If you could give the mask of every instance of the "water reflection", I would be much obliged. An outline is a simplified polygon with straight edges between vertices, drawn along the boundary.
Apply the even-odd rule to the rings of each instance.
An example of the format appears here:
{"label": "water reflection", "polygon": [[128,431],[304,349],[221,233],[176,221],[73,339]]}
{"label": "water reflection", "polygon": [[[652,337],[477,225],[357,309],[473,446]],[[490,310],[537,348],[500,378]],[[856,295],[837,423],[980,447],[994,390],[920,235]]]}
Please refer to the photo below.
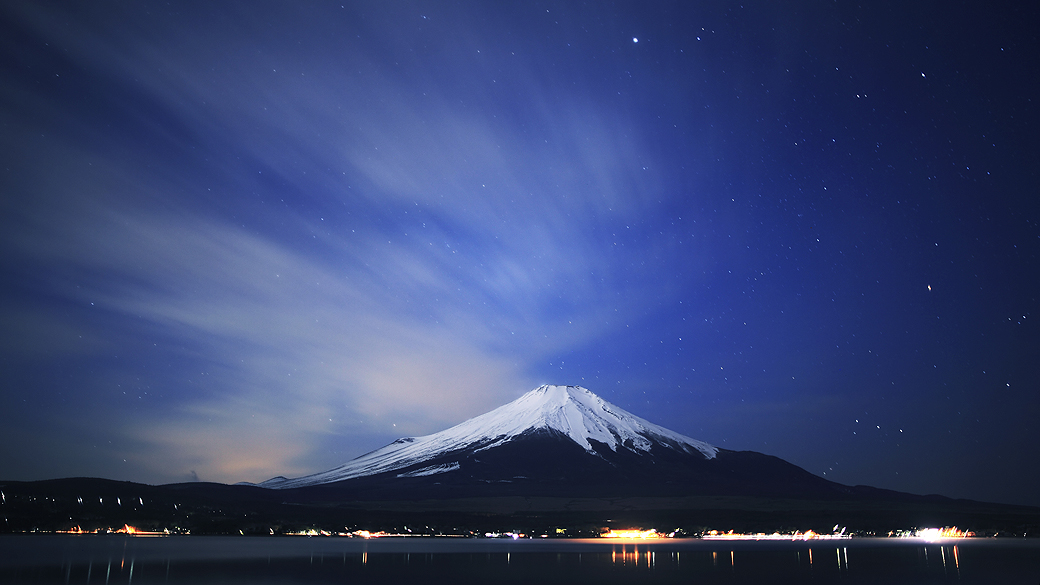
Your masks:
{"label": "water reflection", "polygon": [[[954,544],[949,556],[957,575],[959,576],[960,572],[959,556],[958,547]],[[942,558],[944,573],[947,569],[947,547],[941,545],[940,550]]]}
{"label": "water reflection", "polygon": [[654,552],[647,547],[641,552],[638,545],[633,545],[630,551],[626,545],[622,545],[619,547],[615,546],[612,551],[611,555],[612,563],[616,565],[619,563],[623,565],[631,564],[635,566],[644,565],[648,567],[652,567],[654,563]]}
{"label": "water reflection", "polygon": [[[253,538],[187,537],[145,541],[125,536],[70,536],[64,537],[0,536],[0,583],[103,583],[107,584],[190,583],[345,583],[358,582],[408,583],[419,582],[486,583],[491,581],[558,583],[592,582],[603,583],[760,583],[914,582],[947,583],[1019,582],[1035,584],[1040,578],[1040,543],[1032,540],[967,541],[954,545],[897,542],[893,539],[843,541],[841,546],[809,547],[804,543],[718,543],[674,540],[665,543],[581,541],[522,541],[410,539],[374,541],[328,538]],[[964,569],[961,556],[971,559]]]}

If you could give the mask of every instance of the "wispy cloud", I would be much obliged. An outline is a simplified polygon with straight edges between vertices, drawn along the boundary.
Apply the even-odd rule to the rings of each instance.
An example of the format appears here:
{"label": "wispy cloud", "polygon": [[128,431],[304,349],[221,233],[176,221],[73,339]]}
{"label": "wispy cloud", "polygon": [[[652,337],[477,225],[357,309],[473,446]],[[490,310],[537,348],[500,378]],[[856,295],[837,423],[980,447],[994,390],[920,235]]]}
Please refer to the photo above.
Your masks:
{"label": "wispy cloud", "polygon": [[[152,478],[178,479],[195,470],[202,478],[229,481],[314,471],[387,437],[432,432],[503,403],[536,383],[540,363],[593,343],[669,291],[670,284],[649,277],[669,249],[655,234],[632,238],[649,216],[663,213],[656,170],[642,138],[624,118],[612,115],[587,96],[548,91],[531,63],[518,58],[514,70],[476,89],[493,95],[501,82],[514,96],[475,108],[450,80],[396,71],[354,53],[344,61],[315,61],[286,49],[280,62],[227,70],[217,56],[228,47],[206,36],[188,57],[157,40],[96,35],[85,25],[64,41],[82,50],[69,57],[85,73],[120,84],[91,98],[94,107],[127,134],[142,133],[147,155],[130,150],[125,136],[104,137],[101,127],[59,127],[24,188],[33,195],[13,208],[20,220],[5,235],[6,246],[46,270],[35,285],[83,310],[66,323],[49,315],[50,327],[88,332],[90,350],[46,343],[40,351],[108,354],[138,352],[152,338],[165,370],[134,372],[165,398],[106,413],[130,442],[147,446],[137,460]],[[123,375],[110,363],[82,382],[86,388]],[[456,62],[458,76],[470,78],[479,56]],[[119,149],[98,150],[107,141]]]}

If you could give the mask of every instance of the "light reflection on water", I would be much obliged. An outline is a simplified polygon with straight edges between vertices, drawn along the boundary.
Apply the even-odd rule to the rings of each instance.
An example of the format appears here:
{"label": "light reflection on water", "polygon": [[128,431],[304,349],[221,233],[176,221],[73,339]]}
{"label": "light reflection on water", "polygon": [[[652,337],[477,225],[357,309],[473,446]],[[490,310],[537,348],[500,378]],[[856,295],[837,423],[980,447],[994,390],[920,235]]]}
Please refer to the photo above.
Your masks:
{"label": "light reflection on water", "polygon": [[979,539],[942,543],[907,542],[896,539],[856,539],[843,541],[839,546],[824,542],[718,542],[683,540],[624,542],[596,540],[517,540],[412,538],[368,540],[339,538],[273,537],[176,537],[148,539],[123,536],[62,536],[18,535],[0,537],[0,583],[94,583],[98,584],[199,583],[396,583],[435,582],[468,583],[504,582],[577,583],[839,583],[1040,583],[1040,541]]}

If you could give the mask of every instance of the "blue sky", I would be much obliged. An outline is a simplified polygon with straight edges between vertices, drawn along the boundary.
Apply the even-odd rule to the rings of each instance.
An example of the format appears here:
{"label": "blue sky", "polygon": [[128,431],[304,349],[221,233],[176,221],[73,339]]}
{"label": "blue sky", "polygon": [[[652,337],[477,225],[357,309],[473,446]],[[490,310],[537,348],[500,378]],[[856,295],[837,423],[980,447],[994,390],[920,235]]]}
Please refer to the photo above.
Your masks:
{"label": "blue sky", "polygon": [[640,416],[719,447],[772,453],[839,482],[1037,506],[1035,422],[1040,418],[1036,285],[1038,247],[1035,36],[1012,9],[946,11],[941,4],[860,6],[811,2],[792,5],[507,3],[254,3],[177,6],[140,2],[108,5],[7,5],[0,14],[3,29],[0,308],[3,336],[0,469],[7,480],[87,475],[154,483],[190,480],[249,481],[325,470],[401,436],[432,433],[511,400],[541,383],[579,384]]}

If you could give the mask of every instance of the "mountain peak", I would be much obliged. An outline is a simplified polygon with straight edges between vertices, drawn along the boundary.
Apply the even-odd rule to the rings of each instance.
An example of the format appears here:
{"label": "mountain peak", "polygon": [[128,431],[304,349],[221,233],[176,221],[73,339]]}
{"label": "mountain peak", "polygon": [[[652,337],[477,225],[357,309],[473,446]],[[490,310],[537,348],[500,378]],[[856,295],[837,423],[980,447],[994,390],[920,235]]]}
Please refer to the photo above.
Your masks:
{"label": "mountain peak", "polygon": [[[505,405],[440,432],[422,437],[399,439],[384,447],[359,457],[335,469],[309,476],[287,480],[270,480],[259,485],[266,487],[284,488],[327,483],[404,469],[451,453],[464,451],[479,452],[504,444],[528,433],[548,430],[568,437],[591,454],[597,454],[593,441],[615,452],[620,448],[639,453],[647,453],[655,443],[664,448],[701,456],[707,459],[714,458],[718,451],[715,447],[651,423],[607,402],[587,389],[577,386],[542,385]],[[427,472],[434,473],[451,471],[458,468],[448,465]]]}
{"label": "mountain peak", "polygon": [[644,420],[604,400],[587,389],[579,386],[543,385],[529,392],[513,402],[487,414],[519,414],[526,427],[547,427],[565,434],[588,451],[594,451],[590,439],[606,444],[610,449],[616,451],[619,446],[635,450],[648,451],[652,438],[661,439],[695,448],[707,458],[713,458],[718,450],[706,443],[689,438]]}

